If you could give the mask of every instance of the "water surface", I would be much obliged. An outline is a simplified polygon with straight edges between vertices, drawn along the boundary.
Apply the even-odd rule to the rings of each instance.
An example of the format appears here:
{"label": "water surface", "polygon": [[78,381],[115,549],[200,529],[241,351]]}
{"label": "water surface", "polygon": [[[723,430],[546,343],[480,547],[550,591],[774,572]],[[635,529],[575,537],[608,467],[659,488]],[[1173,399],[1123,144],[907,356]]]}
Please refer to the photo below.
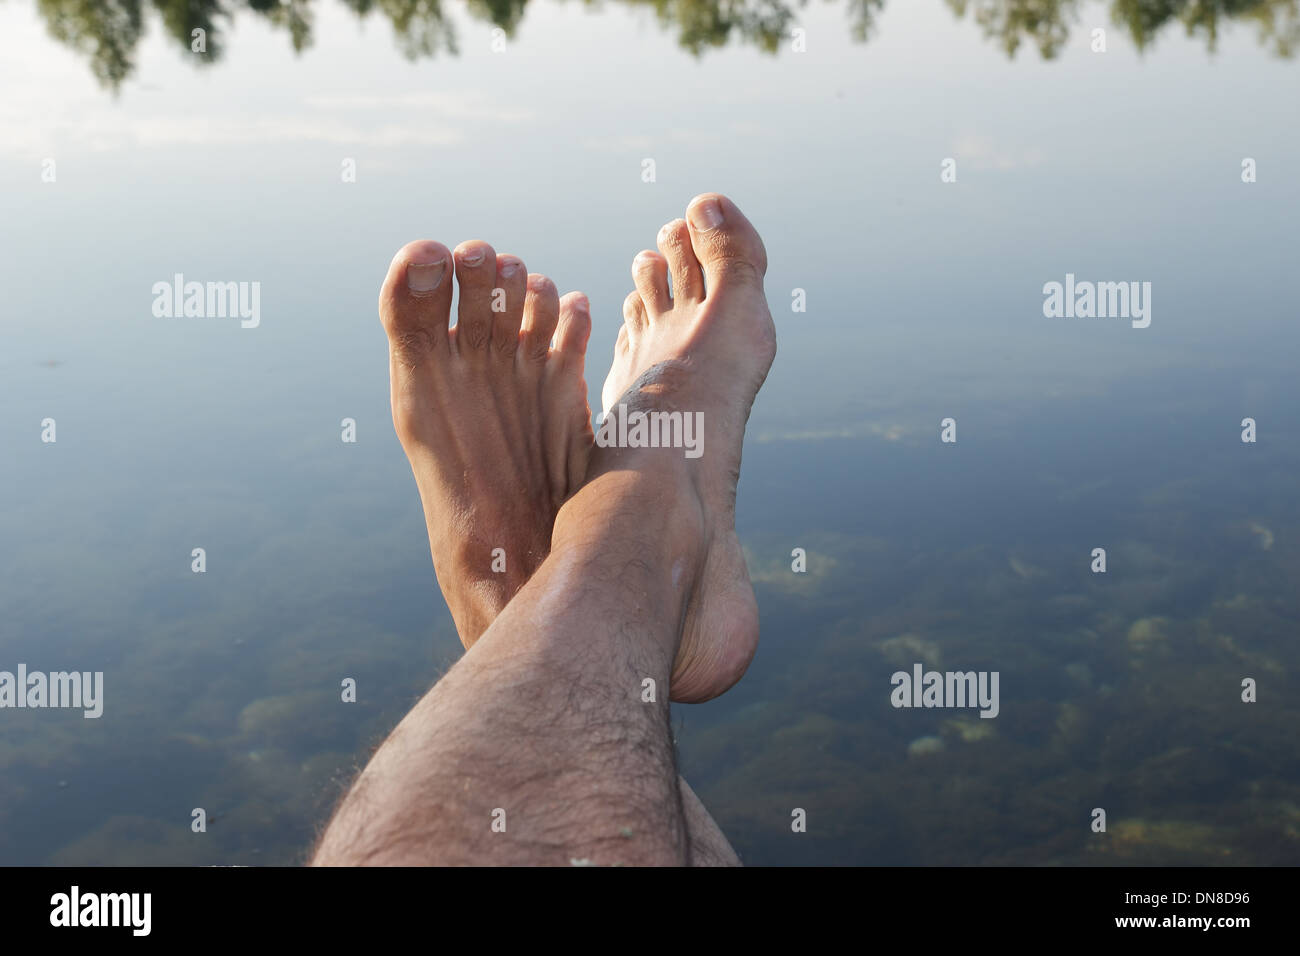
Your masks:
{"label": "water surface", "polygon": [[[0,863],[297,863],[344,785],[403,712],[458,655],[459,645],[433,579],[418,496],[389,423],[385,342],[374,313],[377,288],[392,253],[410,238],[484,238],[593,300],[595,327],[588,366],[595,406],[636,252],[700,190],[728,192],[764,233],[780,354],[751,418],[738,515],[764,622],[761,650],[746,680],[719,702],[675,709],[681,766],[748,863],[1296,863],[1300,846],[1296,632],[1300,573],[1294,260],[1299,161],[1295,5],[1159,3],[559,3],[83,4],[12,1],[0,6],[0,489],[0,668],[104,670],[105,714],[0,710]],[[1001,714],[891,708],[889,674],[919,661],[938,669],[999,671]],[[261,323],[153,317],[151,287],[175,275],[261,283]],[[1065,277],[1152,283],[1152,322],[1044,318],[1042,286]],[[193,807],[216,818],[205,835],[190,832]],[[358,680],[359,702],[339,702],[341,678]],[[1240,702],[1242,677],[1259,681],[1259,703]],[[1107,808],[1108,834],[1089,831],[1092,808]],[[1089,572],[1094,547],[1108,549],[1107,574]],[[807,810],[808,833],[791,833],[791,809]],[[341,419],[357,420],[358,442],[340,442]],[[1242,418],[1257,420],[1259,441],[1241,443]],[[957,443],[939,442],[945,417],[958,421]],[[207,573],[190,572],[194,547],[207,549]],[[40,441],[43,419],[57,420],[57,443]],[[792,549],[807,551],[807,573],[791,572]]]}

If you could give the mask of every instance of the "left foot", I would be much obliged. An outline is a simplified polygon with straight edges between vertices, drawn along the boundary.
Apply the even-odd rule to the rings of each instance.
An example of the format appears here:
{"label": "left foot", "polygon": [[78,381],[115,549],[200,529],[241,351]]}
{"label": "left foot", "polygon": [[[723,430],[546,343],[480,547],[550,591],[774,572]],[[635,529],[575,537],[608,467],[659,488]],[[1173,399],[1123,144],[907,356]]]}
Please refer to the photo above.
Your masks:
{"label": "left foot", "polygon": [[[593,439],[583,366],[591,326],[586,296],[573,292],[560,299],[550,278],[527,272],[518,257],[497,255],[487,243],[470,240],[452,252],[437,242],[419,241],[406,245],[393,260],[380,294],[379,312],[389,338],[392,412],[395,428],[410,462],[424,506],[435,572],[464,646],[471,646],[547,556],[556,512],[583,482]],[[460,287],[457,326],[449,328],[453,268]]]}
{"label": "left foot", "polygon": [[[599,448],[594,452],[582,496],[609,472],[651,472],[658,487],[684,487],[672,508],[694,507],[704,527],[704,552],[685,611],[671,678],[671,700],[694,703],[717,697],[739,681],[755,653],[758,637],[758,611],[733,517],[745,426],[754,400],[776,355],[775,328],[762,287],[768,259],[757,231],[731,200],[712,192],[699,196],[688,206],[687,219],[670,222],[658,233],[659,252],[646,250],[632,263],[636,289],[624,303],[625,323],[616,344],[614,362],[602,392],[606,412],[696,415],[703,424],[698,458],[684,458],[681,450]],[[563,514],[557,532],[569,526]]]}

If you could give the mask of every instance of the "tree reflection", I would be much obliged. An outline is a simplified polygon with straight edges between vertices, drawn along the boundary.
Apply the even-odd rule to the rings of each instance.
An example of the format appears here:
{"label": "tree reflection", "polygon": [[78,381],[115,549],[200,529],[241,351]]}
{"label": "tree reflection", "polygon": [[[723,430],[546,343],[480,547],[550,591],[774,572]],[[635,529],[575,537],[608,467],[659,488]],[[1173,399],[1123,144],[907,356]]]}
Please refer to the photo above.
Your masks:
{"label": "tree reflection", "polygon": [[[432,57],[440,51],[456,54],[458,49],[453,23],[443,15],[441,0],[342,0],[362,18],[377,10],[392,24],[399,50],[408,58]],[[482,11],[476,11],[479,17],[498,22],[493,16],[483,17]],[[525,0],[518,0],[517,6],[521,12]]]}
{"label": "tree reflection", "polygon": [[[1228,20],[1250,20],[1258,24],[1260,44],[1271,47],[1273,54],[1290,59],[1300,39],[1300,0],[1111,0],[1110,22],[1125,29],[1139,50],[1145,50],[1170,23],[1182,23],[1188,36],[1203,35],[1210,50],[1215,50],[1221,26]],[[1024,40],[1032,42],[1044,58],[1053,58],[1069,38],[1071,25],[1078,22],[1080,9],[1097,5],[1074,0],[946,0],[957,17],[964,17],[970,7],[972,16],[988,38],[996,42],[1012,57]],[[1088,24],[1088,28],[1104,25],[1099,22]]]}
{"label": "tree reflection", "polygon": [[1210,49],[1215,49],[1221,23],[1225,20],[1250,20],[1258,25],[1260,44],[1271,47],[1274,54],[1286,58],[1292,57],[1300,37],[1300,2],[1296,0],[1274,0],[1270,2],[1253,2],[1249,0],[1166,0],[1162,3],[1154,3],[1149,0],[1115,0],[1112,6],[1112,18],[1115,23],[1126,26],[1135,44],[1141,49],[1147,48],[1157,33],[1172,18],[1184,24],[1188,36],[1203,34]]}
{"label": "tree reflection", "polygon": [[[964,17],[968,7],[973,7],[973,18],[987,37],[998,42],[1008,56],[1014,56],[1022,41],[1032,41],[1043,57],[1049,59],[1054,57],[1069,37],[1067,19],[1074,20],[1079,0],[975,0],[974,4],[963,0],[948,0],[948,5],[959,18]],[[1144,4],[1150,8],[1170,6],[1157,1]]]}
{"label": "tree reflection", "polygon": [[[85,56],[99,82],[114,89],[132,73],[136,49],[145,29],[146,7],[151,7],[167,33],[201,64],[221,58],[224,32],[236,12],[251,11],[287,32],[295,52],[311,46],[314,6],[327,0],[36,0],[51,36]],[[1146,49],[1172,24],[1181,23],[1189,36],[1202,36],[1210,50],[1215,50],[1222,26],[1231,20],[1255,24],[1261,44],[1276,56],[1291,58],[1300,42],[1300,0],[1109,0],[1109,22],[1125,31],[1140,51]],[[651,7],[660,24],[677,32],[679,45],[696,55],[735,41],[773,53],[794,47],[793,32],[807,0],[614,0],[620,3]],[[1010,57],[1028,42],[1047,60],[1059,54],[1084,11],[1101,8],[1090,0],[946,0],[957,18],[969,18]],[[412,59],[459,52],[455,28],[440,0],[339,0],[361,18],[377,15],[391,23],[400,53]],[[516,36],[528,0],[467,0],[465,8],[472,17],[501,29],[507,38]],[[860,43],[869,39],[886,0],[839,0],[845,8],[848,32]],[[1088,30],[1103,23],[1088,21]],[[590,7],[600,0],[583,0]],[[194,41],[201,29],[202,43]]]}
{"label": "tree reflection", "polygon": [[39,0],[38,7],[45,20],[51,36],[89,58],[92,71],[101,83],[115,87],[130,74],[134,64],[132,57],[143,31],[143,21],[138,0]]}

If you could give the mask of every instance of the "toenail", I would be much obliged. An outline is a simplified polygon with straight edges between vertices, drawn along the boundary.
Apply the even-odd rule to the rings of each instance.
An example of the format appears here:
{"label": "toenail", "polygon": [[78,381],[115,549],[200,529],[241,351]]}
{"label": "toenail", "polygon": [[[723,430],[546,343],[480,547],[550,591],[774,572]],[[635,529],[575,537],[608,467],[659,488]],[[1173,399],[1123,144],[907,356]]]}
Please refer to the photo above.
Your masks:
{"label": "toenail", "polygon": [[485,254],[483,249],[476,247],[461,253],[461,263],[467,266],[475,266],[484,261]]}
{"label": "toenail", "polygon": [[407,281],[409,291],[417,295],[427,294],[436,290],[440,284],[446,267],[445,259],[434,263],[409,263],[407,269]]}
{"label": "toenail", "polygon": [[537,275],[530,275],[527,281],[527,286],[529,290],[536,293],[545,292],[548,286],[548,279],[544,276],[539,274]]}
{"label": "toenail", "polygon": [[723,217],[720,205],[716,199],[708,199],[698,203],[689,210],[690,222],[698,231],[707,231],[722,225]]}
{"label": "toenail", "polygon": [[579,312],[584,314],[588,314],[590,310],[589,302],[585,295],[579,295],[572,300],[573,308]]}
{"label": "toenail", "polygon": [[521,264],[516,260],[505,260],[500,262],[499,268],[502,277],[509,277],[515,274],[519,269]]}

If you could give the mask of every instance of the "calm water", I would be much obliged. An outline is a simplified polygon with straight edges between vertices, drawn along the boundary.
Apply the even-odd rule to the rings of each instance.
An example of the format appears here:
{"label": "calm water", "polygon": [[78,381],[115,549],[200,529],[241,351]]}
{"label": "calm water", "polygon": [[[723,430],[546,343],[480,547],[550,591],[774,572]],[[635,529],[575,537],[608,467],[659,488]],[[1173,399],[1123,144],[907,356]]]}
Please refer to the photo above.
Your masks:
{"label": "calm water", "polygon": [[[593,299],[593,405],[617,330],[631,257],[700,190],[731,194],[765,235],[781,353],[753,415],[740,494],[740,527],[761,605],[764,640],[749,676],[721,701],[675,710],[682,768],[748,863],[1294,863],[1300,860],[1300,527],[1295,260],[1300,158],[1298,15],[1288,2],[1241,3],[1237,17],[1203,15],[1223,4],[900,0],[714,7],[709,2],[428,4],[325,0],[227,16],[210,4],[83,4],[18,0],[0,5],[0,609],[0,669],[105,671],[105,713],[0,709],[0,863],[292,863],[300,860],[352,772],[460,650],[433,578],[417,494],[389,422],[385,341],[374,314],[377,287],[393,251],[410,238],[485,238]],[[935,669],[999,671],[1001,714],[891,708],[890,674],[920,661]],[[153,318],[151,287],[174,276],[261,283],[261,321]],[[1152,283],[1151,320],[1044,318],[1042,286],[1066,277]],[[359,703],[338,701],[343,677],[358,680]],[[1107,548],[1107,574],[1089,572],[1094,547]],[[1108,833],[1090,832],[1092,808],[1106,808]],[[1240,702],[1244,677],[1258,681],[1258,704]],[[195,806],[213,820],[204,835],[189,829]],[[207,29],[207,54],[190,52],[193,28]],[[341,419],[356,419],[358,442],[340,442]],[[794,807],[807,810],[808,833],[790,832]],[[207,549],[207,573],[190,572],[194,547]],[[1242,418],[1257,420],[1258,442],[1241,442]],[[939,441],[945,417],[957,420],[958,442]],[[807,573],[791,572],[792,549],[807,551]],[[41,442],[43,419],[57,421],[57,443]]]}

